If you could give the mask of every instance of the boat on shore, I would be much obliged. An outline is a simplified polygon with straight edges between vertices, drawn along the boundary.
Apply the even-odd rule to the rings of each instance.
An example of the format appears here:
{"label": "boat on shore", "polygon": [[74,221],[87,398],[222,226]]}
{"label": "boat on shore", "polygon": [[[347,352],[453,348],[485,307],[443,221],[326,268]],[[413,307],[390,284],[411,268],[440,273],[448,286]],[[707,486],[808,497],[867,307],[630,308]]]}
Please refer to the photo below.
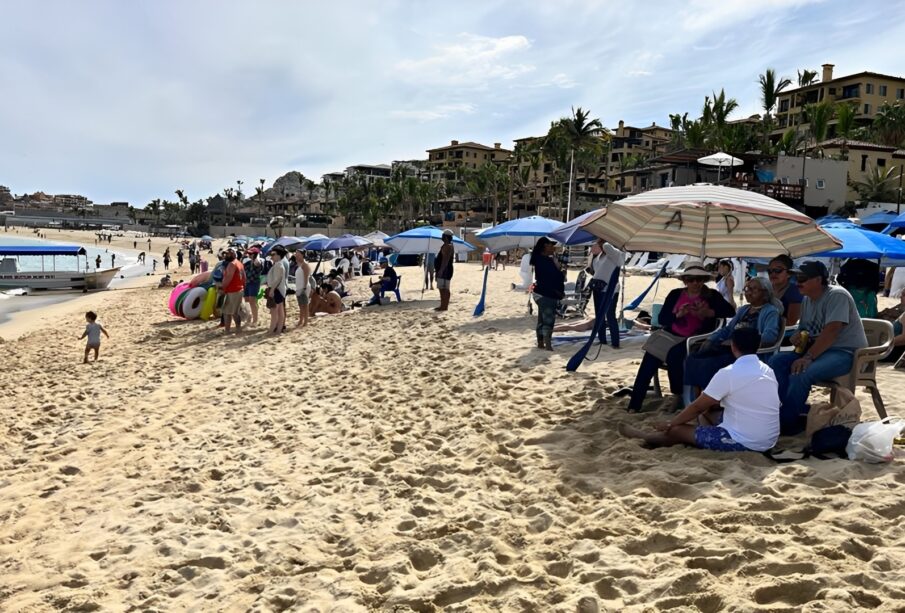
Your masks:
{"label": "boat on shore", "polygon": [[[85,247],[74,245],[22,246],[0,246],[0,289],[53,290],[65,289],[86,290],[106,289],[121,269],[116,267],[91,271]],[[21,260],[24,257],[40,258],[41,270],[23,267]],[[57,268],[57,258],[74,259],[76,266],[68,268]],[[83,268],[81,257],[85,258]],[[47,257],[52,258],[48,264]]]}

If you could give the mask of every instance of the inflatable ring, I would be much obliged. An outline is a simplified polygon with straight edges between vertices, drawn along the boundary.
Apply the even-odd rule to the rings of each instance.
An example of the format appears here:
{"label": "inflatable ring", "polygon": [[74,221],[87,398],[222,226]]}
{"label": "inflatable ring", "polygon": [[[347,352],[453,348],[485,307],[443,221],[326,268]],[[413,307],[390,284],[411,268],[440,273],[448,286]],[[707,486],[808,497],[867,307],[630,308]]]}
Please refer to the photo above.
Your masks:
{"label": "inflatable ring", "polygon": [[267,288],[261,287],[258,292],[256,296],[257,300],[261,300],[264,296]]}
{"label": "inflatable ring", "polygon": [[217,296],[217,292],[216,288],[212,287],[207,290],[207,294],[203,303],[200,314],[200,318],[205,321],[209,320],[214,312]]}
{"label": "inflatable ring", "polygon": [[187,291],[184,295],[185,297],[181,305],[182,313],[186,320],[196,319],[200,316],[208,291],[200,286]]}
{"label": "inflatable ring", "polygon": [[183,310],[183,305],[186,298],[191,290],[190,288],[180,294],[176,301],[175,308],[176,314],[180,317],[184,317]]}
{"label": "inflatable ring", "polygon": [[196,275],[189,281],[189,285],[194,288],[204,285],[209,285],[210,281],[211,272],[207,271]]}
{"label": "inflatable ring", "polygon": [[176,309],[176,301],[189,287],[188,283],[183,282],[177,285],[171,292],[168,305],[170,311],[174,316],[178,316]]}

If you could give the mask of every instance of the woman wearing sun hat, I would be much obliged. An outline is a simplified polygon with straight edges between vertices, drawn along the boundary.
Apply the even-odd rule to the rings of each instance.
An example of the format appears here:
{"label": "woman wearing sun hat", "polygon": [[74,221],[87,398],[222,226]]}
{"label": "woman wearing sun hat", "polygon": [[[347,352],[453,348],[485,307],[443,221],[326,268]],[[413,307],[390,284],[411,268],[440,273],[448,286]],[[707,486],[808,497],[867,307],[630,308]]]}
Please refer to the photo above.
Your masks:
{"label": "woman wearing sun hat", "polygon": [[671,291],[666,298],[656,323],[663,329],[653,333],[645,346],[645,351],[633,385],[628,410],[632,412],[640,411],[649,386],[661,363],[666,362],[671,393],[680,396],[683,390],[684,364],[687,353],[685,338],[714,331],[718,318],[728,318],[734,316],[735,310],[722,296],[719,292],[705,285],[713,276],[697,261],[688,261],[679,275],[685,286]]}

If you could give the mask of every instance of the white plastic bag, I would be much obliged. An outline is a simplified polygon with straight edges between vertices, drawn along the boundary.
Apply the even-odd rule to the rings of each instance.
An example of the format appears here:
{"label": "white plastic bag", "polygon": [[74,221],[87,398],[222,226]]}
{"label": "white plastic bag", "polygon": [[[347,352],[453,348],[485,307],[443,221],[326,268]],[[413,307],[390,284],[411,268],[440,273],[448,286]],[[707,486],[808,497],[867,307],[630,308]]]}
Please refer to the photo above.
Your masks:
{"label": "white plastic bag", "polygon": [[894,457],[894,440],[905,428],[905,422],[897,418],[888,417],[880,421],[868,422],[858,424],[852,431],[846,450],[849,459],[875,463],[891,462]]}

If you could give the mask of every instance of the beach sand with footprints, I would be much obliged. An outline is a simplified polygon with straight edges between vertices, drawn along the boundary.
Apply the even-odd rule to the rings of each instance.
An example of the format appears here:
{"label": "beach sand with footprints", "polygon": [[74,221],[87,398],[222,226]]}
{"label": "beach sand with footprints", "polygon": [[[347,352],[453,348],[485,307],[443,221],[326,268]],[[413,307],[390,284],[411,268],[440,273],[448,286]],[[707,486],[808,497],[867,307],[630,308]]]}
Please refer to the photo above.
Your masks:
{"label": "beach sand with footprints", "polygon": [[[476,264],[456,268],[451,312],[436,315],[437,291],[421,294],[415,269],[402,269],[404,303],[318,318],[309,328],[273,338],[260,326],[240,336],[225,336],[210,323],[177,321],[166,310],[167,291],[143,286],[90,295],[0,327],[4,357],[0,391],[0,608],[4,611],[96,610],[491,611],[808,611],[901,610],[905,605],[905,466],[810,460],[778,466],[759,454],[723,454],[680,448],[648,451],[616,434],[617,423],[649,424],[662,418],[656,411],[630,416],[614,391],[632,382],[640,349],[605,350],[574,374],[563,369],[574,348],[560,347],[552,354],[534,348],[534,319],[525,312],[526,295],[509,289],[518,269],[491,272],[486,315],[472,318],[482,277]],[[97,364],[80,365],[85,305],[96,307],[109,334]],[[891,414],[905,414],[905,375],[883,366],[878,379]],[[629,277],[627,295],[638,296],[650,277]],[[859,392],[866,419],[875,416],[868,396]],[[365,280],[355,279],[353,292],[365,296]],[[676,283],[667,279],[658,290],[661,297]]]}

